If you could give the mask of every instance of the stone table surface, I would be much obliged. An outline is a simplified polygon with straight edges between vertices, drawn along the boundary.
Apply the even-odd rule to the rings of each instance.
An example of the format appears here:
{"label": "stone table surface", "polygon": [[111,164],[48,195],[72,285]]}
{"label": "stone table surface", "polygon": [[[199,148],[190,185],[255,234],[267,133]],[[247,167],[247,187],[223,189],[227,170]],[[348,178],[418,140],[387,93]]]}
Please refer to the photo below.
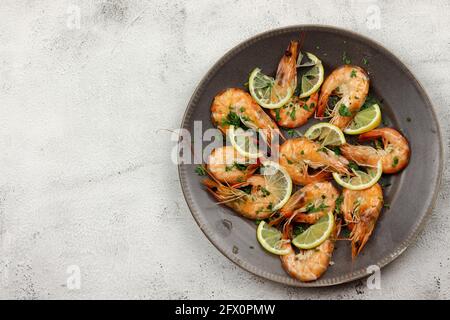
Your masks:
{"label": "stone table surface", "polygon": [[173,145],[170,131],[179,127],[188,100],[203,75],[227,50],[255,34],[274,28],[297,24],[325,24],[349,29],[370,37],[386,46],[412,70],[428,92],[438,113],[447,157],[450,133],[450,81],[450,2],[445,0],[359,1],[205,1],[142,1],[134,0],[86,1],[29,1],[3,0],[0,8],[0,298],[36,299],[127,298],[217,298],[258,299],[263,298],[296,299],[450,298],[450,217],[450,174],[445,170],[437,204],[430,220],[416,242],[396,261],[381,271],[381,290],[368,289],[364,280],[330,288],[316,289],[291,288],[258,278],[234,265],[212,246],[194,222],[181,193],[176,166],[169,160]]}

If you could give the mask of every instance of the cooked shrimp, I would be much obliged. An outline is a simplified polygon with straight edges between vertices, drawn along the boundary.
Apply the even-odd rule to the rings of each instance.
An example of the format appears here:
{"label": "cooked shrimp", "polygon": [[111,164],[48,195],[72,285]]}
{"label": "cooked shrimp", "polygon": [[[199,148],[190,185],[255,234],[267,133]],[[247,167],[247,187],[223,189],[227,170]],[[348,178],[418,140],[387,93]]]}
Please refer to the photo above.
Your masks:
{"label": "cooked shrimp", "polygon": [[230,125],[238,125],[242,123],[251,129],[266,129],[267,140],[270,146],[274,132],[281,134],[276,124],[262,109],[253,99],[249,93],[237,88],[229,88],[216,95],[211,106],[212,117],[212,121],[215,126],[225,134]]}
{"label": "cooked shrimp", "polygon": [[316,92],[309,97],[306,101],[295,96],[284,106],[278,109],[274,109],[270,110],[271,115],[275,120],[279,126],[287,128],[296,128],[301,126],[307,122],[309,118],[313,115],[317,104],[318,98],[318,93]]}
{"label": "cooked shrimp", "polygon": [[207,168],[212,175],[220,182],[231,185],[244,182],[247,178],[251,176],[259,166],[259,163],[250,164],[248,159],[241,155],[231,146],[226,146],[213,149],[208,159]]}
{"label": "cooked shrimp", "polygon": [[385,149],[376,149],[370,146],[352,145],[347,144],[341,147],[341,151],[344,156],[360,165],[376,166],[376,165],[380,159],[382,161],[383,173],[388,174],[398,173],[408,165],[410,156],[410,150],[408,142],[404,136],[396,130],[391,128],[379,128],[360,135],[358,140],[363,141],[374,139],[381,138]]}
{"label": "cooked shrimp", "polygon": [[[336,222],[333,230],[329,238],[316,248],[308,250],[302,250],[297,254],[291,244],[287,241],[284,245],[285,248],[289,248],[289,254],[280,256],[283,267],[288,274],[297,279],[305,282],[317,280],[329,267],[332,254],[334,250],[334,244],[340,230],[340,222]],[[285,231],[284,239],[289,239],[289,238]]]}
{"label": "cooked shrimp", "polygon": [[[203,182],[214,197],[218,200],[220,204],[224,204],[243,216],[247,218],[255,220],[260,219],[265,219],[271,216],[273,212],[273,204],[276,201],[274,193],[271,193],[267,188],[266,179],[260,175],[253,175],[240,185],[230,186],[224,185],[218,181],[214,181],[206,178]],[[238,188],[250,186],[251,188],[250,192],[248,193]]]}
{"label": "cooked shrimp", "polygon": [[355,258],[361,251],[367,242],[373,231],[383,205],[383,198],[382,189],[379,184],[375,184],[375,185],[367,189],[359,191],[354,191],[346,189],[343,190],[343,201],[341,205],[341,210],[351,232],[350,236],[352,243],[352,257]]}
{"label": "cooked shrimp", "polygon": [[308,184],[294,193],[289,200],[280,211],[281,217],[295,222],[313,224],[316,222],[329,211],[334,211],[336,199],[338,198],[339,194],[335,187],[329,182],[320,182],[316,183]]}
{"label": "cooked shrimp", "polygon": [[270,99],[275,101],[279,99],[275,95],[285,96],[288,90],[294,91],[297,85],[297,67],[298,49],[299,45],[298,41],[291,41],[288,47],[280,61],[278,67],[276,75],[274,87],[271,94],[275,96]]}
{"label": "cooked shrimp", "polygon": [[366,72],[358,66],[345,65],[336,69],[327,77],[322,86],[317,111],[317,117],[324,117],[328,104],[329,97],[332,95],[336,95],[340,97],[340,99],[336,104],[330,114],[331,118],[330,122],[343,130],[348,125],[364,103],[369,90],[369,78]]}
{"label": "cooked shrimp", "polygon": [[[303,137],[286,140],[280,147],[280,164],[287,170],[295,184],[305,185],[314,182],[324,181],[330,177],[330,172],[336,172],[350,174],[347,167],[348,163],[348,160],[341,156],[336,155],[333,151],[323,148],[319,144],[304,137]],[[310,175],[308,168],[317,169],[322,170]]]}

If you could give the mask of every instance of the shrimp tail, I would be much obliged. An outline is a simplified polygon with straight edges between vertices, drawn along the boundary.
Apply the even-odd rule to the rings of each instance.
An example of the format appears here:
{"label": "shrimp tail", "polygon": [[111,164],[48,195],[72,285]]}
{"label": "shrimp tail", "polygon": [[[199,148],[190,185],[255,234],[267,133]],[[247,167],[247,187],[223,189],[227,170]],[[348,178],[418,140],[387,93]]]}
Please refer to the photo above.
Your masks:
{"label": "shrimp tail", "polygon": [[376,208],[370,208],[365,211],[362,215],[362,217],[367,217],[361,219],[358,223],[354,224],[354,227],[351,233],[350,237],[352,241],[352,258],[355,259],[363,249],[371,235],[374,229],[375,225],[378,215]]}
{"label": "shrimp tail", "polygon": [[368,132],[359,135],[358,139],[360,142],[377,139],[381,137],[383,137],[383,130],[379,129],[375,129]]}
{"label": "shrimp tail", "polygon": [[291,41],[282,58],[281,59],[277,70],[276,77],[279,86],[284,87],[288,86],[294,89],[297,83],[297,73],[296,66],[298,54],[299,45],[299,41]]}
{"label": "shrimp tail", "polygon": [[261,160],[258,158],[255,163],[248,165],[247,170],[247,172],[245,176],[245,180],[246,180],[252,176],[255,172],[261,165]]}
{"label": "shrimp tail", "polygon": [[321,119],[324,118],[326,108],[327,108],[329,96],[330,96],[330,93],[324,92],[322,91],[319,98],[318,105],[316,111],[316,117]]}
{"label": "shrimp tail", "polygon": [[286,205],[281,208],[280,212],[283,217],[288,218],[293,214],[295,210],[303,206],[304,204],[305,197],[305,193],[303,192],[297,192],[295,193],[294,193],[286,204]]}
{"label": "shrimp tail", "polygon": [[280,216],[276,218],[270,222],[270,225],[278,225],[283,221],[287,219],[287,225],[289,225],[292,220],[293,215],[295,215],[295,210],[300,207],[301,207],[300,203],[304,203],[304,200],[305,194],[302,192],[297,191],[297,192],[293,194],[287,203],[279,210]]}

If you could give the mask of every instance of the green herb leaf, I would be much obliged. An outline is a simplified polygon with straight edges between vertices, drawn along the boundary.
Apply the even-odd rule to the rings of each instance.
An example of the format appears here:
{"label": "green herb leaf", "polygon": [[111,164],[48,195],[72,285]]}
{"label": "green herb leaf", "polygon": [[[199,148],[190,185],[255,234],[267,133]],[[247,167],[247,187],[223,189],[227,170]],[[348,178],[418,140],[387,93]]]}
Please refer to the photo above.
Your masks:
{"label": "green herb leaf", "polygon": [[350,238],[351,232],[348,228],[343,227],[341,230],[341,231],[340,235],[344,238]]}
{"label": "green herb leaf", "polygon": [[276,118],[275,116],[275,118],[277,122],[281,120],[280,113],[280,109],[275,109]]}
{"label": "green herb leaf", "polygon": [[308,226],[305,224],[299,224],[295,226],[293,232],[294,237],[295,237],[301,234],[307,230]]}
{"label": "green herb leaf", "polygon": [[321,203],[318,207],[315,207],[313,203],[309,203],[306,208],[306,213],[313,213],[323,211],[329,207],[324,204],[325,203]]}
{"label": "green herb leaf", "polygon": [[340,214],[341,210],[341,206],[343,202],[344,199],[342,194],[340,195],[339,195],[335,202],[335,212],[336,214]]}
{"label": "green herb leaf", "polygon": [[339,156],[340,155],[342,154],[340,149],[339,146],[334,146],[332,147],[331,148],[331,149],[335,154]]}
{"label": "green herb leaf", "polygon": [[232,125],[236,127],[243,127],[243,126],[239,117],[235,112],[231,111],[230,111],[225,119],[223,119],[222,124],[225,125]]}
{"label": "green herb leaf", "polygon": [[383,149],[383,144],[381,140],[380,139],[376,139],[375,141],[374,139],[374,144],[376,149]]}
{"label": "green herb leaf", "polygon": [[293,120],[296,120],[296,109],[294,106],[290,114],[290,118]]}
{"label": "green herb leaf", "polygon": [[247,186],[239,188],[240,190],[250,195],[252,190],[252,186],[248,185],[250,186]]}
{"label": "green herb leaf", "polygon": [[396,167],[398,165],[399,161],[398,157],[395,157],[393,158],[392,167]]}
{"label": "green herb leaf", "polygon": [[271,194],[266,188],[262,187],[260,188],[262,189],[260,189],[263,194],[264,198],[265,197]]}
{"label": "green herb leaf", "polygon": [[350,168],[356,171],[360,170],[359,166],[354,162],[353,161],[349,161],[349,166],[348,164],[349,168]]}
{"label": "green herb leaf", "polygon": [[351,60],[348,56],[346,52],[343,52],[342,59],[342,61],[346,64],[351,64]]}
{"label": "green herb leaf", "polygon": [[339,113],[341,116],[350,117],[352,116],[352,114],[346,105],[342,104],[339,109]]}
{"label": "green herb leaf", "polygon": [[205,176],[207,174],[206,170],[202,165],[198,165],[195,170],[196,173],[200,176]]}
{"label": "green herb leaf", "polygon": [[375,104],[378,104],[381,108],[381,102],[377,99],[374,97],[370,95],[368,95],[363,105],[360,109],[360,111],[361,111]]}

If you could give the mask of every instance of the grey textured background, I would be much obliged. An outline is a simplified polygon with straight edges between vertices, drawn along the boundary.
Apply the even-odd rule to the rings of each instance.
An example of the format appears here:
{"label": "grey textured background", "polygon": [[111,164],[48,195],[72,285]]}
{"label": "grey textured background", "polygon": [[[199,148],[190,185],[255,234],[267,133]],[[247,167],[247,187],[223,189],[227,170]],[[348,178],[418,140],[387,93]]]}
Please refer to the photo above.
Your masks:
{"label": "grey textured background", "polygon": [[[225,52],[250,36],[273,28],[296,24],[326,24],[351,29],[379,41],[395,54],[414,72],[429,94],[438,113],[447,154],[449,141],[450,55],[450,4],[447,0],[407,1],[152,1],[32,1],[2,0],[0,8],[0,298],[269,298],[292,299],[327,298],[349,299],[370,298],[450,298],[450,221],[448,213],[450,192],[450,175],[446,170],[437,204],[430,221],[416,243],[391,265],[382,270],[381,290],[368,290],[364,280],[327,289],[295,289],[262,280],[235,266],[217,251],[202,234],[190,214],[181,193],[176,168],[169,160],[172,147],[169,130],[178,128],[186,105],[195,87],[206,72]],[[67,267],[77,265],[81,271],[81,287],[78,291],[67,288]],[[366,22],[374,7],[380,10],[380,29],[374,29]],[[75,7],[80,9],[80,29],[70,23]]]}

